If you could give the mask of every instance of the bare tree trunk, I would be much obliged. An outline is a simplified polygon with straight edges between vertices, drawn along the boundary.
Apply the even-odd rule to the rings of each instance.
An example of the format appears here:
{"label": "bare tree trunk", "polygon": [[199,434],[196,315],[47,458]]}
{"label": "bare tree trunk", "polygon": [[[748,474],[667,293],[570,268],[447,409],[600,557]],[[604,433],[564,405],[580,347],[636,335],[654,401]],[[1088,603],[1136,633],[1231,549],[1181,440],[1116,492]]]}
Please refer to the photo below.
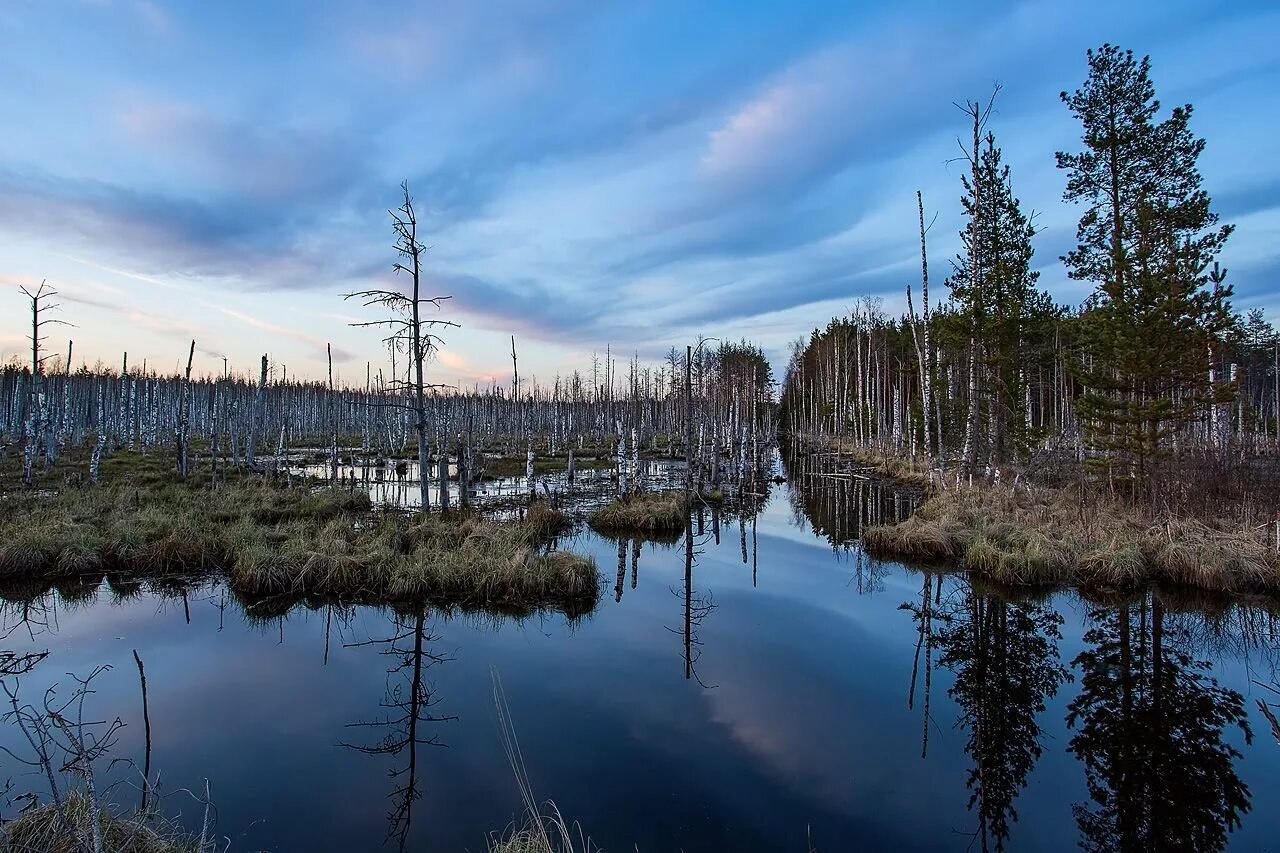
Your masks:
{"label": "bare tree trunk", "polygon": [[91,457],[89,471],[91,484],[97,484],[98,480],[102,452],[106,442],[106,414],[105,405],[104,382],[100,379],[98,383],[96,424],[97,430],[97,439]]}
{"label": "bare tree trunk", "polygon": [[182,386],[179,397],[178,428],[178,467],[179,477],[185,479],[188,474],[188,451],[190,400],[190,378],[194,353],[195,343],[194,338],[191,343]]}
{"label": "bare tree trunk", "polygon": [[971,474],[976,462],[977,446],[977,434],[979,422],[978,377],[979,361],[978,357],[977,320],[982,303],[978,244],[977,217],[980,206],[980,135],[983,122],[983,112],[979,103],[975,101],[969,105],[973,123],[972,128],[971,173],[973,204],[969,226],[968,271],[971,304],[970,309],[970,333],[968,357],[968,382],[969,396],[963,452],[964,468]]}
{"label": "bare tree trunk", "polygon": [[[331,343],[327,343],[326,347],[328,367],[328,390],[327,405],[329,410],[330,432],[330,484],[336,484],[338,477],[337,409],[335,403]],[[264,357],[264,376],[265,374],[265,355]]]}

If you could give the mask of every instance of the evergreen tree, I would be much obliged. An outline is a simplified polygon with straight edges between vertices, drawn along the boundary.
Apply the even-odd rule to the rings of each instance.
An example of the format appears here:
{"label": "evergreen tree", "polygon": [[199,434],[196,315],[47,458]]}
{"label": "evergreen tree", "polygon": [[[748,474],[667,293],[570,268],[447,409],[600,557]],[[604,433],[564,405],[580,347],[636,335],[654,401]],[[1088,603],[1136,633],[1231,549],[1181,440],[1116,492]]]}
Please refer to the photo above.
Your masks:
{"label": "evergreen tree", "polygon": [[1160,108],[1149,75],[1149,58],[1136,60],[1132,53],[1107,44],[1088,54],[1089,76],[1080,90],[1060,96],[1083,126],[1083,152],[1057,154],[1058,166],[1068,172],[1065,200],[1087,205],[1078,225],[1078,246],[1064,258],[1071,276],[1097,285],[1081,319],[1083,351],[1076,370],[1087,390],[1078,406],[1094,447],[1130,458],[1139,479],[1145,477],[1150,458],[1166,449],[1168,436],[1201,413],[1214,397],[1208,381],[1211,347],[1230,319],[1230,287],[1218,282],[1210,290],[1208,269],[1232,229],[1218,224],[1196,165],[1205,143],[1190,132],[1191,105],[1176,107],[1164,121],[1156,121]]}
{"label": "evergreen tree", "polygon": [[1010,602],[997,595],[986,595],[969,586],[955,610],[941,612],[943,626],[933,640],[941,650],[939,664],[955,672],[955,682],[948,692],[960,711],[959,725],[968,731],[965,748],[971,762],[966,781],[970,792],[969,808],[977,818],[976,849],[1003,851],[1017,813],[1014,803],[1042,753],[1039,715],[1045,711],[1046,701],[1056,695],[1059,686],[1071,677],[1060,661],[1058,647],[1063,617],[1051,609],[1025,602]]}
{"label": "evergreen tree", "polygon": [[1036,334],[1043,335],[1055,312],[1049,297],[1035,286],[1039,273],[1031,269],[1035,228],[1013,192],[1010,172],[992,133],[987,134],[972,178],[964,175],[962,205],[969,222],[961,234],[963,250],[954,262],[954,273],[947,281],[982,353],[975,367],[980,373],[973,386],[981,397],[970,402],[975,409],[986,408],[987,451],[992,464],[1028,449],[1031,439],[1027,400],[1027,377]]}

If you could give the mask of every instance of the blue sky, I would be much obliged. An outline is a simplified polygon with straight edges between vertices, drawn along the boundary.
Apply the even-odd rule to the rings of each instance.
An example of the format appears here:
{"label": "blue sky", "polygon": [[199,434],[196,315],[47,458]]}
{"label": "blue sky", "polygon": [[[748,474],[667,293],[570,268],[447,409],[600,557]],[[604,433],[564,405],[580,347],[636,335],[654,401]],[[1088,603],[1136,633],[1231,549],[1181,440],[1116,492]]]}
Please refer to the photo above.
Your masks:
{"label": "blue sky", "polygon": [[953,104],[1004,87],[992,122],[1024,205],[1038,214],[1037,265],[1057,301],[1078,304],[1088,288],[1067,279],[1058,258],[1071,244],[1079,211],[1063,204],[1053,152],[1078,147],[1079,132],[1057,94],[1083,81],[1086,49],[1108,40],[1151,56],[1157,93],[1164,104],[1194,103],[1193,128],[1209,140],[1200,165],[1218,211],[1238,228],[1222,258],[1237,289],[1236,305],[1280,312],[1280,46],[1280,7],[1262,2],[791,3],[595,1],[164,3],[154,0],[7,0],[0,7],[0,285],[0,355],[22,352],[25,317],[15,285],[47,279],[59,289],[80,357],[174,367],[197,339],[197,372],[252,366],[263,351],[293,374],[320,376],[330,341],[340,376],[362,381],[366,361],[384,361],[376,333],[345,325],[369,316],[339,294],[393,280],[390,220],[400,181],[408,178],[425,222],[431,292],[453,296],[443,315],[459,323],[432,369],[437,381],[469,383],[510,377],[509,334],[518,338],[523,376],[589,369],[592,351],[657,358],[699,334],[756,340],[780,363],[787,343],[871,294],[900,311],[905,286],[918,280],[915,190],[933,216],[929,259],[937,293],[958,244],[961,113]]}

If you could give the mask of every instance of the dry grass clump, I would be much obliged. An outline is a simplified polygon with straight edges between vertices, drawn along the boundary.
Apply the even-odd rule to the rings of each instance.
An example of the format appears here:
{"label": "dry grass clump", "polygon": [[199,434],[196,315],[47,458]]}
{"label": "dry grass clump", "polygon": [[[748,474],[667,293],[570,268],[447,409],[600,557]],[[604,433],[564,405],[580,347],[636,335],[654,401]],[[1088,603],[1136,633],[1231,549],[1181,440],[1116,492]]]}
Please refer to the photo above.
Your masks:
{"label": "dry grass clump", "polygon": [[[43,853],[77,853],[89,849],[93,819],[88,799],[81,792],[72,792],[64,802],[62,816],[53,804],[45,804],[28,810],[4,825],[0,837],[0,853],[12,853],[36,851]],[[191,838],[175,828],[162,823],[158,826],[149,825],[139,817],[121,817],[101,808],[96,817],[100,829],[103,853],[198,853],[199,839]]]}
{"label": "dry grass clump", "polygon": [[665,532],[682,530],[686,524],[689,508],[683,492],[669,491],[665,492],[638,492],[613,501],[590,515],[588,525],[601,532],[628,533]]}
{"label": "dry grass clump", "polygon": [[447,536],[433,538],[415,548],[408,558],[396,564],[389,577],[387,596],[394,600],[433,599],[465,605],[483,603],[496,607],[520,609],[559,605],[566,611],[575,611],[585,601],[593,606],[599,595],[599,575],[592,559],[563,551],[544,552],[540,545],[545,526],[472,519],[459,524],[457,545]]}
{"label": "dry grass clump", "polygon": [[237,591],[251,595],[320,595],[367,602],[428,601],[440,604],[521,612],[550,608],[574,614],[593,608],[599,596],[598,570],[592,559],[566,552],[545,550],[542,546],[550,519],[537,515],[533,522],[495,522],[470,515],[406,517],[385,516],[372,526],[332,521],[318,531],[301,528],[280,544],[257,542],[241,547],[230,578]]}
{"label": "dry grass clump", "polygon": [[868,551],[872,553],[923,561],[950,561],[965,551],[961,540],[963,531],[956,525],[949,525],[917,515],[908,518],[899,524],[870,527],[862,533],[862,540]]}
{"label": "dry grass clump", "polygon": [[1009,585],[1071,584],[1121,589],[1156,582],[1205,590],[1280,593],[1280,557],[1262,532],[1202,520],[1152,519],[1130,504],[1104,501],[1085,507],[1076,492],[1043,491],[987,486],[980,489],[957,490],[934,494],[912,517],[896,525],[872,527],[863,532],[862,542],[872,554],[928,561],[953,561],[973,573]]}
{"label": "dry grass clump", "polygon": [[571,521],[568,515],[553,506],[548,502],[543,500],[537,500],[530,504],[524,514],[522,522],[526,528],[540,536],[549,537],[563,531],[571,525]]}

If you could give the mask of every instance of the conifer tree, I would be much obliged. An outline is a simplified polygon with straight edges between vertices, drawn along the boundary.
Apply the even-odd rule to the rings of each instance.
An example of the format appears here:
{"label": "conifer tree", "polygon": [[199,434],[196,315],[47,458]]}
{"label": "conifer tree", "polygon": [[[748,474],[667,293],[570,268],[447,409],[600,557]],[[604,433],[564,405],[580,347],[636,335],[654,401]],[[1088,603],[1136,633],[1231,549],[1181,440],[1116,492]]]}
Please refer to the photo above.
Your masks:
{"label": "conifer tree", "polygon": [[1231,232],[1231,226],[1219,226],[1196,165],[1205,143],[1190,131],[1191,105],[1175,107],[1167,119],[1156,121],[1161,108],[1149,75],[1149,58],[1135,59],[1133,53],[1108,44],[1088,53],[1089,74],[1082,88],[1060,97],[1082,124],[1084,151],[1057,154],[1058,166],[1069,173],[1064,199],[1086,205],[1077,230],[1078,247],[1063,257],[1072,278],[1093,282],[1096,287],[1083,312],[1081,327],[1083,351],[1075,368],[1086,389],[1078,406],[1094,448],[1128,459],[1138,480],[1146,479],[1151,458],[1167,450],[1170,435],[1203,412],[1215,395],[1207,379],[1213,341],[1230,320],[1230,287],[1219,282],[1210,290],[1207,269]]}
{"label": "conifer tree", "polygon": [[[981,391],[987,407],[987,448],[992,464],[1026,450],[1030,442],[1030,426],[1025,399],[1035,341],[1055,311],[1048,296],[1035,286],[1040,273],[1031,269],[1035,228],[1014,194],[1009,167],[1002,162],[1002,152],[995,142],[994,134],[987,133],[975,174],[976,184],[965,176],[963,206],[971,222],[962,234],[965,251],[955,261],[955,273],[949,281],[954,297],[968,315],[983,350]],[[977,275],[971,275],[967,264],[973,256],[982,259]],[[971,250],[970,241],[977,240],[976,252]]]}

